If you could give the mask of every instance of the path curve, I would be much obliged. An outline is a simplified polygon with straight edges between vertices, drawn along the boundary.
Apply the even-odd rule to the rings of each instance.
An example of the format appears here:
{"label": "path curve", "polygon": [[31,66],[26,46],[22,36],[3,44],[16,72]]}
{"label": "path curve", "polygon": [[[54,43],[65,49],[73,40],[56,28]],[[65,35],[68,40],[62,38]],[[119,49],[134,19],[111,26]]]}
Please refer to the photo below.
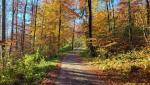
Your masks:
{"label": "path curve", "polygon": [[89,66],[86,64],[81,62],[80,58],[78,57],[74,54],[68,54],[65,56],[64,57],[62,61],[61,67],[60,74],[56,82],[56,85],[105,85],[104,82],[99,80],[95,73],[89,71]]}

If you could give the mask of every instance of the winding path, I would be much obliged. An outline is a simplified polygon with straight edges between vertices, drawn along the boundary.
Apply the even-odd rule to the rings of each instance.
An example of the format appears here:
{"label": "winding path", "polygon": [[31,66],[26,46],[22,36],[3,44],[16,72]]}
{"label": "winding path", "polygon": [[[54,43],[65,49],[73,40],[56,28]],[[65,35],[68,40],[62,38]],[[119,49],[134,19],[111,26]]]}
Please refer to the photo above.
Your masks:
{"label": "winding path", "polygon": [[62,61],[60,74],[56,82],[56,85],[105,85],[104,82],[99,80],[95,73],[89,71],[89,66],[86,64],[80,61],[82,60],[74,54],[67,54],[63,59]]}

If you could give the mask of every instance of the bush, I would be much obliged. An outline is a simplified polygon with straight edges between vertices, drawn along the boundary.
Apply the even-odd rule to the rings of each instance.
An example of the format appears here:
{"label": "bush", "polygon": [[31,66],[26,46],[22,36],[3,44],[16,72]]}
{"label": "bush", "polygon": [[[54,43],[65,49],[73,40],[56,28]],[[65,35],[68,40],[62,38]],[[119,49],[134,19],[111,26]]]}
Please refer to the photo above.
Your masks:
{"label": "bush", "polygon": [[149,68],[150,64],[149,55],[146,53],[149,52],[149,49],[144,49],[139,51],[133,50],[132,51],[125,53],[120,53],[116,55],[113,55],[107,59],[103,57],[106,57],[104,56],[105,52],[102,52],[101,56],[99,56],[92,61],[91,64],[97,65],[99,68],[100,69],[104,71],[117,70],[123,72],[129,72],[134,70],[138,68],[145,70]]}
{"label": "bush", "polygon": [[[9,68],[6,68],[8,69],[4,71],[6,72],[0,73],[0,85],[19,85],[23,84],[24,83],[26,84],[30,82],[30,85],[31,85],[35,82],[40,80],[45,76],[47,72],[54,69],[58,61],[58,55],[56,58],[56,54],[54,57],[46,57],[42,56],[41,52],[39,51],[41,50],[37,50],[34,54],[25,54],[25,56],[23,58],[16,61],[15,64],[11,64],[13,63],[9,62],[9,65],[10,63]],[[21,84],[20,83],[21,81]]]}
{"label": "bush", "polygon": [[72,48],[70,44],[66,44],[65,46],[59,49],[59,52],[64,52],[72,50]]}

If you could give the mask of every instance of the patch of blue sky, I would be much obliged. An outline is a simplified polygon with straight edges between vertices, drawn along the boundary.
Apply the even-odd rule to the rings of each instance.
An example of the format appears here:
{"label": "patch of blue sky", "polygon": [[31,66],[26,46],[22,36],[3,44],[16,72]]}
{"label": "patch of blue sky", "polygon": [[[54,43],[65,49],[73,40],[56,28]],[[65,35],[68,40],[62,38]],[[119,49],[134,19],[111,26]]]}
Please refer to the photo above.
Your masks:
{"label": "patch of blue sky", "polygon": [[[98,4],[98,8],[96,9],[101,10],[107,9],[106,8],[106,4],[104,0],[99,0]],[[113,2],[114,4],[115,9],[118,5],[120,1],[121,0],[111,0],[112,4]]]}

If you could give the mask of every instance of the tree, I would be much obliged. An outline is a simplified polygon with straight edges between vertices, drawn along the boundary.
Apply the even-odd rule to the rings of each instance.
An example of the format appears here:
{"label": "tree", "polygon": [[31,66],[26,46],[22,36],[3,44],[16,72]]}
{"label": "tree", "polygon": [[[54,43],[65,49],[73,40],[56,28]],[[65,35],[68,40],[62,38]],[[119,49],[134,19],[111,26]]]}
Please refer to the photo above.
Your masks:
{"label": "tree", "polygon": [[25,3],[23,17],[23,27],[21,41],[21,51],[24,55],[24,50],[25,38],[26,25],[26,14],[28,2],[28,0],[26,0]]}
{"label": "tree", "polygon": [[131,0],[128,0],[128,31],[129,35],[128,33],[129,38],[129,42],[131,46],[132,36],[132,29],[133,25],[131,12]]}
{"label": "tree", "polygon": [[150,7],[149,0],[145,0],[146,4],[147,16],[147,25],[150,25]]}
{"label": "tree", "polygon": [[3,65],[3,69],[4,71],[5,63],[5,58],[4,60],[5,56],[5,48],[6,34],[6,12],[5,14],[6,10],[6,0],[2,0],[2,43],[3,41],[2,48],[2,55]]}
{"label": "tree", "polygon": [[[89,22],[89,38],[92,39],[93,38],[92,31],[92,19],[93,21],[92,16],[92,0],[88,0],[88,4],[89,16],[89,20],[88,18]],[[93,45],[92,44],[92,43],[89,44],[90,52],[91,56],[96,56],[95,49]],[[91,40],[90,42],[92,42]]]}
{"label": "tree", "polygon": [[37,24],[37,16],[38,8],[38,4],[39,0],[36,1],[35,11],[34,24],[34,29],[33,42],[33,50],[35,47],[35,42],[36,36]]}
{"label": "tree", "polygon": [[59,28],[58,41],[58,51],[60,47],[60,39],[61,35],[60,37],[61,30],[62,20],[62,1],[60,0],[59,2],[60,6],[59,11]]}
{"label": "tree", "polygon": [[[147,26],[150,26],[150,7],[149,0],[145,0],[146,4],[146,8],[147,14],[146,13],[147,17]],[[149,32],[148,28],[144,28],[143,33],[144,31],[144,36],[147,43],[148,44],[149,43],[148,38],[149,33],[148,30]]]}
{"label": "tree", "polygon": [[15,35],[16,43],[16,51],[18,48],[18,8],[19,0],[16,0],[16,7],[15,12],[16,10],[15,21],[16,26],[15,24],[16,28],[15,31],[16,37]]}
{"label": "tree", "polygon": [[114,0],[112,0],[111,3],[113,15],[113,27],[112,32],[114,37],[115,37],[115,33],[116,25],[115,12],[114,4]]}
{"label": "tree", "polygon": [[74,44],[75,32],[76,25],[76,21],[74,19],[74,26],[72,32],[73,32],[72,35],[72,51],[74,48]]}
{"label": "tree", "polygon": [[12,0],[12,19],[11,32],[11,43],[9,53],[10,54],[12,50],[12,44],[14,33],[14,24],[15,12],[15,6],[14,8],[15,3],[14,0]]}
{"label": "tree", "polygon": [[111,25],[110,16],[109,5],[109,1],[108,0],[104,2],[106,2],[107,15],[107,19],[109,31],[113,30],[111,29]]}

